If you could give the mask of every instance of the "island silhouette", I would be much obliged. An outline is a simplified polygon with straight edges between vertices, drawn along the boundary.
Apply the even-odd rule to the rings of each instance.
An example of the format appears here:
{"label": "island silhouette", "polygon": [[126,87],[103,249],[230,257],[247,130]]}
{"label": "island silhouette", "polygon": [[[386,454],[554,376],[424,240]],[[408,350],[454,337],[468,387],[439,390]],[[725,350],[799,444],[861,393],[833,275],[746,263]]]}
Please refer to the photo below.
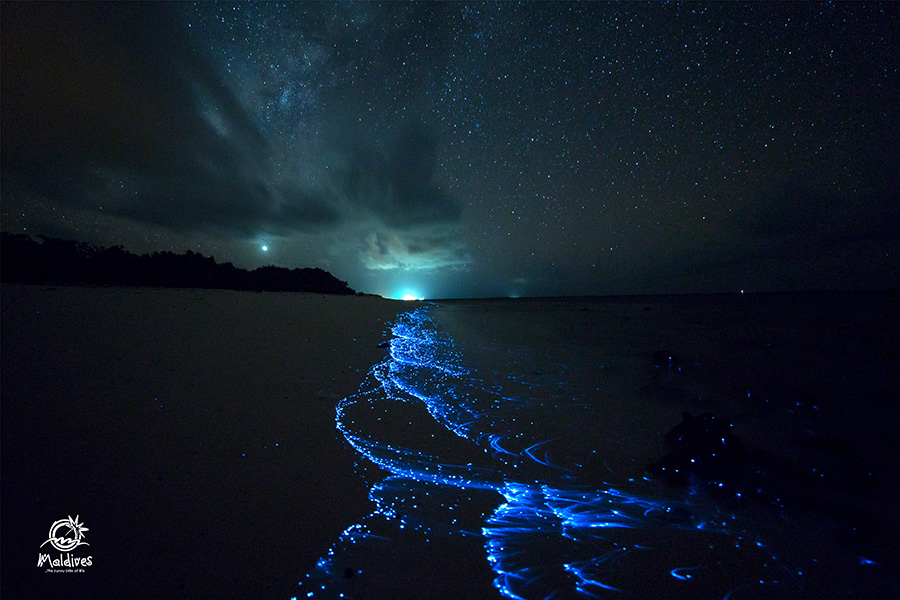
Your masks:
{"label": "island silhouette", "polygon": [[3,232],[0,244],[0,276],[4,282],[43,284],[107,285],[145,287],[192,288],[259,291],[302,292],[349,295],[358,294],[345,283],[321,268],[298,268],[290,269],[274,266],[264,266],[250,271],[236,267],[231,263],[217,263],[215,259],[189,250],[182,254],[165,251],[139,255],[126,251],[122,246],[104,247],[76,241],[43,236],[32,237],[27,235]]}

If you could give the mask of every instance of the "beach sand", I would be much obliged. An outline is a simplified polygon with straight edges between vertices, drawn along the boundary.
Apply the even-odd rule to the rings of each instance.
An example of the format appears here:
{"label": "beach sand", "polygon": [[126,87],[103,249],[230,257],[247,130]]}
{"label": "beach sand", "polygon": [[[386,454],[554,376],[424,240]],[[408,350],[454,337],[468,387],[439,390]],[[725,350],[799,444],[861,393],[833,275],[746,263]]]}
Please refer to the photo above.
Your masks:
{"label": "beach sand", "polygon": [[[2,593],[4,598],[137,597],[170,598],[287,598],[298,593],[297,583],[349,523],[370,511],[366,483],[355,473],[357,457],[335,428],[335,403],[356,391],[368,371],[387,351],[378,347],[391,320],[410,305],[378,298],[204,290],[137,289],[3,285],[2,294]],[[46,573],[36,564],[52,523],[71,515],[88,527],[78,556],[93,556],[84,573]]]}
{"label": "beach sand", "polygon": [[[372,298],[219,291],[17,286],[2,288],[2,592],[4,597],[304,598],[315,578],[298,587],[350,525],[366,522],[385,534],[339,553],[336,573],[325,576],[327,598],[347,589],[354,598],[498,598],[482,539],[400,529],[371,516],[370,487],[387,475],[354,451],[335,427],[335,405],[356,391],[389,350],[379,347],[396,316],[419,305]],[[877,559],[896,581],[895,541],[900,529],[894,508],[900,481],[895,441],[900,434],[900,335],[895,294],[770,295],[442,302],[430,312],[452,338],[467,365],[478,366],[481,385],[514,397],[547,400],[547,410],[528,429],[565,423],[567,402],[593,416],[597,437],[580,441],[603,459],[577,472],[589,485],[642,479],[649,464],[665,454],[664,433],[680,422],[682,412],[712,411],[733,423],[738,439],[777,463],[824,469],[826,484],[794,482],[790,473],[778,484],[793,497],[791,530],[767,504],[758,508],[759,535],[769,536],[785,560],[805,561],[820,542],[850,555]],[[419,403],[388,402],[384,420],[362,403],[354,416],[373,414],[365,434],[415,450],[433,450],[464,466],[464,441],[440,427]],[[35,565],[51,524],[70,515],[81,517],[93,562],[82,574],[48,573]],[[495,491],[475,492],[453,488],[429,491],[435,502],[452,501],[465,528],[476,533],[503,498]],[[671,576],[652,581],[637,562],[620,573],[625,583],[641,583],[656,597],[678,597]],[[811,590],[858,584],[856,572],[833,575],[824,568],[807,578],[807,597],[827,597]],[[419,485],[399,481],[383,495],[409,498]],[[411,521],[442,523],[420,505]],[[673,356],[672,363],[658,364],[655,353]]]}

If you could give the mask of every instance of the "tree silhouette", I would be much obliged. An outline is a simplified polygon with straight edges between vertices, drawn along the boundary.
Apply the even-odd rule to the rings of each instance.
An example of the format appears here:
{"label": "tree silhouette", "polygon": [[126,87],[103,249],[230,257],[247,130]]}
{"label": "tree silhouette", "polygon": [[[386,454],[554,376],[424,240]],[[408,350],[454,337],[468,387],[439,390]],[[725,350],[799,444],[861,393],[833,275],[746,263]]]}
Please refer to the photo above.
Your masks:
{"label": "tree silhouette", "polygon": [[122,246],[104,247],[92,246],[87,243],[42,236],[35,238],[26,235],[3,232],[0,241],[0,278],[5,282],[141,286],[269,291],[310,292],[332,294],[355,294],[347,284],[320,268],[289,269],[272,266],[261,267],[251,271],[237,268],[231,263],[217,264],[215,259],[189,250],[183,255],[165,251],[139,256],[126,251]]}

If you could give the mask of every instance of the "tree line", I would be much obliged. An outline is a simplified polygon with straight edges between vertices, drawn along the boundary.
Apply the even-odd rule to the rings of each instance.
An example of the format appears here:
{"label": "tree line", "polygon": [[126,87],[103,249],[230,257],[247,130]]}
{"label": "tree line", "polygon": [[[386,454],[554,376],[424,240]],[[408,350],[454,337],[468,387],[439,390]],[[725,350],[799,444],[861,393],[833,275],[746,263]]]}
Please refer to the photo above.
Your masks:
{"label": "tree line", "polygon": [[5,282],[52,284],[72,284],[221,289],[238,290],[308,292],[332,294],[356,294],[347,284],[320,268],[289,269],[273,266],[264,266],[251,271],[238,268],[230,263],[218,264],[214,258],[190,251],[180,255],[167,251],[138,255],[125,251],[122,246],[102,247],[81,242],[44,236],[33,237],[26,235],[3,232],[0,241],[0,279]]}

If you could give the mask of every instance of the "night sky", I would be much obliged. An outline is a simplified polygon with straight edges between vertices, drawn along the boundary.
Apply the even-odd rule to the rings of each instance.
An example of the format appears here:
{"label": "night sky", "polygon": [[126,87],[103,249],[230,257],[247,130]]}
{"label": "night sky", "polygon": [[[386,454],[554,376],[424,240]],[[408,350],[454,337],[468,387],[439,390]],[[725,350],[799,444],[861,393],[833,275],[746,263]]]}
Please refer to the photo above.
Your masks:
{"label": "night sky", "polygon": [[354,4],[55,4],[2,3],[1,83],[2,230],[117,245],[136,253],[192,250],[247,269],[263,265],[324,268],[360,291],[393,297],[512,296],[897,288],[900,278],[900,3],[611,4]]}

